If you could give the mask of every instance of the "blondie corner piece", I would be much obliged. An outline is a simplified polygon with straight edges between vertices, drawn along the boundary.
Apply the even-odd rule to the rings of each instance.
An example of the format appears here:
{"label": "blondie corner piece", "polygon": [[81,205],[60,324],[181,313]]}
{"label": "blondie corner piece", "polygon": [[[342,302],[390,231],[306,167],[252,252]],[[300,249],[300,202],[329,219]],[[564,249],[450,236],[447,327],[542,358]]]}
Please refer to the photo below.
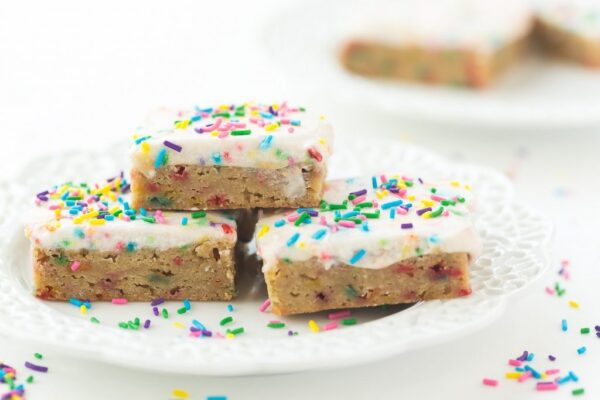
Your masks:
{"label": "blondie corner piece", "polygon": [[223,213],[202,211],[174,213],[130,208],[125,195],[130,185],[121,177],[100,185],[67,183],[38,194],[32,220],[26,227],[26,233],[32,244],[34,290],[35,296],[48,300],[67,300],[72,299],[110,301],[116,298],[124,298],[131,301],[149,301],[161,297],[172,300],[230,300],[235,294],[235,267],[236,223],[234,218]]}
{"label": "blondie corner piece", "polygon": [[309,114],[302,108],[289,106],[285,103],[268,105],[250,103],[178,111],[163,110],[154,114],[136,133],[130,155],[132,163],[132,206],[139,208],[173,210],[293,207],[313,207],[318,205],[322,195],[332,136],[332,126],[322,118]]}
{"label": "blondie corner piece", "polygon": [[480,254],[481,242],[471,222],[470,188],[457,182],[435,183],[400,175],[328,181],[320,208],[265,213],[258,221],[256,237],[258,254],[263,258],[263,270],[273,311],[280,315],[295,314],[351,307],[363,307],[389,304],[412,303],[423,300],[446,299],[470,295],[469,266]]}
{"label": "blondie corner piece", "polygon": [[536,20],[535,31],[536,38],[549,53],[571,60],[592,68],[600,68],[600,3],[593,0],[550,0],[541,4]]}
{"label": "blondie corner piece", "polygon": [[526,45],[533,20],[531,12],[522,2],[510,0],[503,2],[501,8],[484,0],[442,0],[438,1],[400,0],[374,10],[369,10],[363,20],[369,21],[370,25],[360,25],[350,28],[340,55],[341,64],[351,72],[366,76],[456,86],[485,87],[490,85],[500,73],[519,59]]}

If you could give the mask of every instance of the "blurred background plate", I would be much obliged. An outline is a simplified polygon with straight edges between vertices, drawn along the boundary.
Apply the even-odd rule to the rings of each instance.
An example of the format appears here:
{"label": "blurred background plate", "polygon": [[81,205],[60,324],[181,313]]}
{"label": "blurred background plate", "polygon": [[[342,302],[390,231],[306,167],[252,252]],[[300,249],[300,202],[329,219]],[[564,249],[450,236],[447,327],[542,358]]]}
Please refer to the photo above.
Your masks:
{"label": "blurred background plate", "polygon": [[[478,90],[459,88],[439,87],[366,78],[346,72],[337,59],[339,46],[345,39],[342,33],[352,19],[356,19],[356,7],[364,6],[365,2],[336,0],[297,5],[283,12],[265,26],[264,39],[270,60],[277,64],[292,77],[304,81],[307,86],[322,94],[326,93],[345,103],[374,108],[408,120],[438,123],[474,128],[507,128],[535,130],[581,129],[600,126],[600,72],[545,56],[530,54],[513,66],[488,89]],[[370,1],[368,6],[377,7],[378,1]]]}

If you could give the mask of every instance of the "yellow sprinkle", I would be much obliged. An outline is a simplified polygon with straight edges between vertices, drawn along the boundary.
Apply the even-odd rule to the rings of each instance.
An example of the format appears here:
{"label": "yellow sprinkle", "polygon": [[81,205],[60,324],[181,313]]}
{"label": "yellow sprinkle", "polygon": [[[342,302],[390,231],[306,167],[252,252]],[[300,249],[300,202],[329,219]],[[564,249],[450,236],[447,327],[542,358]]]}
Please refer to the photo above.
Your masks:
{"label": "yellow sprinkle", "polygon": [[93,219],[89,221],[90,226],[91,225],[95,225],[100,226],[98,225],[103,225],[105,224],[105,220],[103,219]]}
{"label": "yellow sprinkle", "polygon": [[319,140],[318,138],[320,144],[324,145],[327,144],[327,140],[325,138],[321,137],[319,137]]}
{"label": "yellow sprinkle", "polygon": [[136,133],[135,132],[132,136],[132,140],[134,140],[138,139],[139,135]]}
{"label": "yellow sprinkle", "polygon": [[143,154],[144,153],[149,153],[151,148],[149,143],[146,141],[145,141],[140,144],[140,148]]}
{"label": "yellow sprinkle", "polygon": [[579,309],[580,307],[579,303],[573,300],[569,300],[569,303],[568,301],[569,306],[575,309]]}
{"label": "yellow sprinkle", "polygon": [[320,329],[316,322],[314,320],[310,320],[309,319],[308,324],[312,332],[317,333],[321,330]]}
{"label": "yellow sprinkle", "polygon": [[424,206],[429,207],[433,206],[434,204],[434,202],[430,200],[426,199],[422,199],[421,202]]}
{"label": "yellow sprinkle", "polygon": [[466,190],[471,190],[471,186],[467,184],[465,184],[464,187]]}
{"label": "yellow sprinkle", "polygon": [[426,212],[421,216],[426,219],[430,219],[431,217],[431,213],[432,212],[428,211]]}
{"label": "yellow sprinkle", "polygon": [[279,126],[278,124],[272,123],[273,124],[266,125],[265,128],[266,131],[272,131],[278,128]]}
{"label": "yellow sprinkle", "polygon": [[267,225],[263,225],[259,231],[257,235],[258,238],[260,238],[266,234],[269,230],[269,226]]}
{"label": "yellow sprinkle", "polygon": [[542,372],[541,375],[541,379],[547,379],[548,377],[547,373],[546,372]]}
{"label": "yellow sprinkle", "polygon": [[298,242],[297,247],[301,249],[304,249],[306,247],[306,243],[304,242]]}
{"label": "yellow sprinkle", "polygon": [[521,372],[513,371],[509,371],[511,372],[506,372],[505,377],[509,379],[518,379],[522,374]]}
{"label": "yellow sprinkle", "polygon": [[382,191],[378,190],[375,191],[375,192],[378,198],[381,199],[384,197],[385,197],[385,195]]}
{"label": "yellow sprinkle", "polygon": [[320,115],[320,120],[323,121],[327,118],[323,115]]}
{"label": "yellow sprinkle", "polygon": [[85,218],[83,216],[79,216],[74,218],[73,218],[72,222],[74,223],[72,224],[81,224],[84,220]]}
{"label": "yellow sprinkle", "polygon": [[115,206],[109,209],[109,213],[112,214],[117,213],[115,212],[119,211],[120,207],[119,206]]}
{"label": "yellow sprinkle", "polygon": [[417,198],[413,195],[410,195],[407,197],[409,201],[413,201]]}
{"label": "yellow sprinkle", "polygon": [[280,106],[276,103],[274,103],[273,102],[272,107],[275,111],[279,110]]}
{"label": "yellow sprinkle", "polygon": [[211,135],[211,136],[215,137],[219,136],[220,132],[216,130],[215,130],[210,133]]}
{"label": "yellow sprinkle", "polygon": [[54,213],[56,217],[60,217],[61,215],[61,211],[60,209],[56,209],[55,208]]}
{"label": "yellow sprinkle", "polygon": [[451,186],[455,187],[459,187],[460,185],[461,184],[457,181],[453,180],[454,181],[450,181]]}
{"label": "yellow sprinkle", "polygon": [[87,312],[87,308],[83,303],[80,307],[80,310],[81,314],[86,314]]}
{"label": "yellow sprinkle", "polygon": [[97,217],[99,215],[99,211],[95,210],[93,211],[92,211],[82,215],[80,216],[84,219],[89,219]]}
{"label": "yellow sprinkle", "polygon": [[234,339],[235,337],[235,335],[234,334],[229,332],[230,333],[226,333],[225,337],[227,338],[225,339]]}
{"label": "yellow sprinkle", "polygon": [[188,127],[190,123],[190,120],[188,119],[184,119],[186,120],[182,120],[175,123],[175,128],[180,129],[184,129]]}
{"label": "yellow sprinkle", "polygon": [[251,115],[255,116],[259,115],[259,111],[257,110],[252,110],[250,111]]}
{"label": "yellow sprinkle", "polygon": [[180,322],[177,321],[172,323],[173,327],[180,329],[184,329],[185,327],[185,325],[184,325]]}
{"label": "yellow sprinkle", "polygon": [[229,110],[229,106],[225,104],[221,105],[217,108],[220,110],[224,110],[223,111]]}
{"label": "yellow sprinkle", "polygon": [[189,394],[187,391],[180,389],[173,389],[172,394],[173,397],[180,399],[185,399],[189,398]]}

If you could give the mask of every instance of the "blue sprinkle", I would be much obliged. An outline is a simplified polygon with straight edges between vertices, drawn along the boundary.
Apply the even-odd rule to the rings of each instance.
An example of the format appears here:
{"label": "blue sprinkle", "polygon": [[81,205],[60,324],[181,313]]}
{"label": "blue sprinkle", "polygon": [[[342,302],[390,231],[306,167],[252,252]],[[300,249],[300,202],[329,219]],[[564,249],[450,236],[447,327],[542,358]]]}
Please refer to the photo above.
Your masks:
{"label": "blue sprinkle", "polygon": [[571,380],[570,376],[569,375],[565,375],[567,376],[557,379],[556,383],[560,385],[561,385]]}
{"label": "blue sprinkle", "polygon": [[428,239],[428,241],[432,244],[436,244],[440,243],[440,239],[438,235],[431,235]]}
{"label": "blue sprinkle", "polygon": [[529,353],[527,357],[527,361],[532,361],[534,358],[534,353]]}
{"label": "blue sprinkle", "polygon": [[80,238],[84,238],[85,236],[85,235],[84,231],[80,228],[75,228],[74,231],[74,235]]}
{"label": "blue sprinkle", "polygon": [[70,298],[69,301],[69,303],[77,307],[81,307],[79,306],[83,305],[83,302],[75,298]]}
{"label": "blue sprinkle", "polygon": [[570,379],[574,381],[574,382],[578,382],[579,380],[578,376],[573,373],[573,371],[569,371],[569,375]]}
{"label": "blue sprinkle", "polygon": [[372,176],[371,181],[372,179],[372,185],[373,189],[377,189],[378,187],[377,181],[377,177],[376,176]]}
{"label": "blue sprinkle", "polygon": [[366,232],[368,232],[369,231],[368,222],[366,222],[366,221],[362,223],[362,225],[361,229]]}
{"label": "blue sprinkle", "polygon": [[312,236],[312,238],[316,240],[320,240],[327,232],[327,229],[323,229],[316,231]]}
{"label": "blue sprinkle", "polygon": [[192,323],[195,327],[204,331],[205,330],[207,330],[205,326],[197,320],[195,319],[191,321],[193,322]]}
{"label": "blue sprinkle", "polygon": [[390,208],[395,207],[402,205],[402,200],[396,200],[394,201],[388,202],[381,205],[381,208],[385,210]]}
{"label": "blue sprinkle", "polygon": [[265,112],[260,112],[260,115],[264,118],[268,119],[272,119],[273,117],[273,115],[269,113]]}
{"label": "blue sprinkle", "polygon": [[221,155],[218,153],[213,153],[211,156],[211,157],[216,164],[220,164],[222,160],[221,159]]}
{"label": "blue sprinkle", "polygon": [[66,206],[71,207],[75,205],[75,204],[74,200],[67,200],[65,203]]}
{"label": "blue sprinkle", "polygon": [[109,214],[110,215],[105,215],[104,219],[108,221],[110,221],[114,220],[114,216]]}
{"label": "blue sprinkle", "polygon": [[366,253],[367,252],[363,249],[361,249],[354,254],[354,255],[349,261],[350,264],[353,265],[361,259]]}
{"label": "blue sprinkle", "polygon": [[228,304],[227,308],[228,310],[228,312],[233,312],[234,308],[232,304]]}
{"label": "blue sprinkle", "polygon": [[130,206],[128,202],[124,202],[126,203],[122,203],[124,204],[124,208],[125,210],[129,210],[130,208]]}
{"label": "blue sprinkle", "polygon": [[583,346],[577,349],[577,353],[581,355],[585,353],[586,352],[586,348],[587,347]]}
{"label": "blue sprinkle", "polygon": [[150,136],[144,136],[139,138],[134,141],[136,145],[137,145],[146,140],[150,138]]}
{"label": "blue sprinkle", "polygon": [[390,211],[389,215],[390,219],[395,219],[396,211],[396,209],[395,208],[391,208]]}
{"label": "blue sprinkle", "polygon": [[279,220],[278,220],[274,222],[274,226],[279,228],[280,227],[286,224],[285,220],[281,219]]}
{"label": "blue sprinkle", "polygon": [[345,219],[347,218],[351,218],[359,215],[360,213],[357,211],[351,211],[342,215],[341,218]]}
{"label": "blue sprinkle", "polygon": [[188,217],[183,217],[181,220],[181,224],[185,226],[186,224],[187,226],[188,221]]}
{"label": "blue sprinkle", "polygon": [[77,215],[80,211],[80,210],[76,208],[72,208],[69,210],[69,214],[73,215]]}
{"label": "blue sprinkle", "polygon": [[131,209],[129,209],[125,211],[125,214],[129,216],[132,216],[136,214],[135,210]]}
{"label": "blue sprinkle", "polygon": [[195,115],[191,117],[190,120],[192,123],[195,122],[196,122],[202,119],[201,115]]}
{"label": "blue sprinkle", "polygon": [[568,329],[567,321],[566,319],[562,319],[561,324],[561,328],[563,332],[566,332]]}
{"label": "blue sprinkle", "polygon": [[137,244],[135,242],[131,241],[127,243],[126,247],[127,251],[131,252],[137,249]]}
{"label": "blue sprinkle", "polygon": [[301,121],[299,120],[290,120],[290,124],[293,126],[299,126],[301,125]]}
{"label": "blue sprinkle", "polygon": [[190,310],[191,309],[191,305],[189,299],[184,299],[183,302],[184,306],[186,310]]}
{"label": "blue sprinkle", "polygon": [[166,155],[166,150],[164,147],[160,149],[157,156],[155,160],[154,167],[157,168],[158,168],[163,165]]}
{"label": "blue sprinkle", "polygon": [[523,368],[527,371],[529,371],[531,372],[533,377],[537,379],[541,378],[541,374],[539,372],[532,368],[528,365],[527,365]]}
{"label": "blue sprinkle", "polygon": [[65,191],[61,197],[61,200],[64,200],[62,201],[66,200],[66,199],[69,195],[69,191]]}
{"label": "blue sprinkle", "polygon": [[341,212],[339,210],[335,210],[334,214],[335,218],[341,218]]}
{"label": "blue sprinkle", "polygon": [[259,146],[261,150],[267,150],[271,145],[271,144],[273,137],[272,135],[267,135],[260,144],[260,146]]}
{"label": "blue sprinkle", "polygon": [[294,245],[296,243],[300,236],[300,233],[296,232],[297,233],[294,233],[286,243],[288,247],[290,247]]}
{"label": "blue sprinkle", "polygon": [[521,367],[517,367],[516,366],[515,371],[522,372],[526,371],[525,370],[525,369]]}
{"label": "blue sprinkle", "polygon": [[139,212],[142,216],[146,216],[147,214],[147,210],[143,208],[141,208],[140,207]]}

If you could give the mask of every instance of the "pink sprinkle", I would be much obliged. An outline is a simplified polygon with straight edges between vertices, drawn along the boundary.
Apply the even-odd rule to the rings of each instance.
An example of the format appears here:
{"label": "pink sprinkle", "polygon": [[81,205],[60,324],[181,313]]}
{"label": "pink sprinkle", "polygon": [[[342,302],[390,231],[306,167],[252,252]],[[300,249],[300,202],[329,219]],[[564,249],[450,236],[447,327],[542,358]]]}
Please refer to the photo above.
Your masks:
{"label": "pink sprinkle", "polygon": [[202,333],[201,331],[192,331],[191,333],[190,331],[190,336],[195,337],[199,337],[203,334]]}
{"label": "pink sprinkle", "polygon": [[339,225],[348,228],[354,228],[355,226],[355,222],[347,220],[342,220],[338,222]]}
{"label": "pink sprinkle", "polygon": [[294,131],[294,127],[290,126],[288,129],[288,131],[289,133],[293,133]]}
{"label": "pink sprinkle", "polygon": [[564,271],[563,273],[563,277],[565,280],[569,280],[570,279],[570,275],[568,271]]}
{"label": "pink sprinkle", "polygon": [[532,376],[532,372],[530,371],[526,371],[518,378],[518,382],[523,382],[530,378]]}
{"label": "pink sprinkle", "polygon": [[131,216],[120,214],[123,215],[123,220],[130,222],[129,221],[131,220],[130,217]]}
{"label": "pink sprinkle", "polygon": [[557,383],[553,382],[538,382],[536,386],[536,390],[540,391],[544,391],[557,390],[559,386],[558,385]]}
{"label": "pink sprinkle", "polygon": [[552,375],[557,374],[560,372],[560,369],[549,369],[544,372],[548,375]]}
{"label": "pink sprinkle", "polygon": [[232,126],[231,123],[227,123],[217,128],[218,131],[228,131],[230,130]]}
{"label": "pink sprinkle", "polygon": [[351,314],[352,313],[348,310],[343,310],[341,311],[333,312],[328,315],[328,319],[332,320],[344,318],[349,317]]}
{"label": "pink sprinkle", "polygon": [[555,293],[553,289],[549,287],[546,287],[545,289],[546,293],[548,293],[550,295],[554,295]]}
{"label": "pink sprinkle", "polygon": [[261,128],[265,126],[265,124],[264,120],[260,119],[262,120],[258,120],[257,123],[260,128],[261,126]]}
{"label": "pink sprinkle", "polygon": [[97,205],[99,209],[103,210],[107,210],[108,208],[107,206],[100,202]]}
{"label": "pink sprinkle", "polygon": [[517,366],[517,367],[522,365],[522,362],[518,360],[513,359],[509,359],[508,364],[512,366]]}
{"label": "pink sprinkle", "polygon": [[398,191],[398,195],[403,198],[406,196],[407,191],[406,189],[402,189]]}
{"label": "pink sprinkle", "polygon": [[253,117],[252,117],[249,119],[250,123],[257,124],[258,120],[257,118]]}
{"label": "pink sprinkle", "polygon": [[80,266],[80,262],[78,261],[74,261],[71,265],[71,270],[74,272],[78,270]]}
{"label": "pink sprinkle", "polygon": [[221,132],[218,136],[218,138],[222,139],[227,137],[229,136],[229,132],[228,131],[225,131]]}
{"label": "pink sprinkle", "polygon": [[57,204],[53,204],[55,205],[51,205],[47,208],[50,210],[55,210],[60,208],[61,207]]}
{"label": "pink sprinkle", "polygon": [[321,215],[320,218],[320,224],[323,225],[327,225],[327,221],[325,216],[323,215]]}
{"label": "pink sprinkle", "polygon": [[331,228],[332,233],[334,233],[338,231],[339,229],[337,225],[333,225]]}
{"label": "pink sprinkle", "polygon": [[246,126],[246,124],[241,122],[232,122],[231,125],[232,127],[237,129],[241,128],[245,128]]}
{"label": "pink sprinkle", "polygon": [[435,201],[440,202],[443,200],[446,200],[442,197],[437,195],[431,195],[431,199]]}
{"label": "pink sprinkle", "polygon": [[387,177],[386,179],[385,175],[381,175],[380,178],[381,182],[383,183],[387,183]]}
{"label": "pink sprinkle", "polygon": [[396,207],[396,210],[397,214],[402,215],[406,215],[408,212],[408,210],[402,207]]}
{"label": "pink sprinkle", "polygon": [[296,221],[299,217],[300,215],[297,213],[296,213],[289,215],[287,218],[288,222],[292,222]]}
{"label": "pink sprinkle", "polygon": [[127,299],[123,298],[113,298],[112,300],[112,304],[119,305],[124,305],[128,303]]}
{"label": "pink sprinkle", "polygon": [[225,337],[222,333],[218,332],[216,332],[215,335],[218,338],[224,339]]}
{"label": "pink sprinkle", "polygon": [[331,322],[329,323],[328,323],[323,326],[323,330],[326,331],[336,329],[338,327],[338,323],[336,322]]}
{"label": "pink sprinkle", "polygon": [[361,195],[363,196],[356,197],[356,198],[352,200],[352,204],[355,205],[362,202],[366,199],[366,195]]}
{"label": "pink sprinkle", "polygon": [[260,313],[261,312],[265,312],[267,309],[271,304],[271,303],[270,299],[266,299],[261,305],[259,308]]}
{"label": "pink sprinkle", "polygon": [[280,121],[282,125],[288,125],[290,123],[290,119],[286,118],[282,118]]}
{"label": "pink sprinkle", "polygon": [[483,382],[484,385],[489,386],[495,387],[498,386],[498,380],[488,378],[484,378],[482,382]]}
{"label": "pink sprinkle", "polygon": [[448,210],[445,210],[442,215],[442,216],[447,217],[450,215]]}

